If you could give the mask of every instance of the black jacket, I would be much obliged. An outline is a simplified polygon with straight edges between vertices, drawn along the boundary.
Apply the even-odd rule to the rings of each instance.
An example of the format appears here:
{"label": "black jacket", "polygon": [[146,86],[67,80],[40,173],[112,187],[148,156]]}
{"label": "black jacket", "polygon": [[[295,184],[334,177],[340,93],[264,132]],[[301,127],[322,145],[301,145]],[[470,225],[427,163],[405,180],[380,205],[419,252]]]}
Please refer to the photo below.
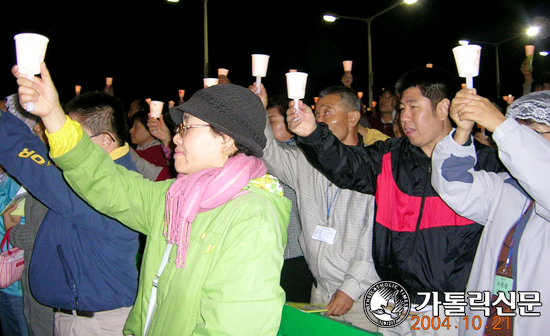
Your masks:
{"label": "black jacket", "polygon": [[[319,123],[316,131],[306,138],[299,137],[297,141],[311,164],[339,187],[375,195],[377,205],[373,237],[373,260],[381,280],[394,281],[404,286],[411,297],[412,303],[422,303],[424,296],[418,296],[418,292],[440,292],[440,300],[444,299],[443,292],[464,292],[472,265],[483,226],[455,214],[441,199],[431,185],[431,159],[418,147],[412,145],[407,137],[387,139],[384,143],[380,141],[364,148],[345,146],[331,133],[326,124]],[[478,161],[475,168],[490,171],[503,171],[494,149],[481,145],[478,147]]]}

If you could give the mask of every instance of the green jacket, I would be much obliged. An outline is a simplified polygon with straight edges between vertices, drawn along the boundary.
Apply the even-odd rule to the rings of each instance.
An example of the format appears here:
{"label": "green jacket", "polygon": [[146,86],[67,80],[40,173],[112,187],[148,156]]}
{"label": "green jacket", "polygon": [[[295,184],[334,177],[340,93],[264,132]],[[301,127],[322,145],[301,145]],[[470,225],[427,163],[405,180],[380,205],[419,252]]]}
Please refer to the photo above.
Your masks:
{"label": "green jacket", "polygon": [[[249,192],[238,197],[217,208],[198,214],[192,224],[186,269],[177,269],[174,264],[176,248],[172,248],[170,259],[158,283],[157,306],[148,335],[236,335],[243,336],[276,335],[279,327],[285,295],[279,284],[291,203],[284,197],[259,188],[249,183],[246,188]],[[136,301],[124,329],[124,335],[142,335],[154,276],[158,271],[167,244],[163,232],[166,192],[174,180],[152,182],[113,163],[108,155],[84,136],[71,151],[55,159],[73,189],[98,211],[115,218],[129,227],[147,235],[147,239]]]}

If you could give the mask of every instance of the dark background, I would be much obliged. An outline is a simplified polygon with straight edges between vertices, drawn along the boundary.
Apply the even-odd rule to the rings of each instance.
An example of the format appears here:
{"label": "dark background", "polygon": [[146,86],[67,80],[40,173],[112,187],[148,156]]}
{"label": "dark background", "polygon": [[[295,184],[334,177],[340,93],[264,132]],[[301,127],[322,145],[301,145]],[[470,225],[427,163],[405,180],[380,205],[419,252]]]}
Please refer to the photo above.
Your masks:
{"label": "dark background", "polygon": [[[46,61],[63,102],[74,97],[74,84],[82,85],[82,92],[104,89],[105,77],[113,77],[114,92],[127,105],[136,98],[177,101],[177,89],[186,89],[186,99],[202,87],[203,69],[203,0],[182,0],[178,3],[169,3],[162,0],[146,1],[19,1],[3,3],[1,35],[4,47],[0,57],[0,97],[16,92],[17,86],[11,74],[11,66],[16,63],[13,35],[24,32],[33,32],[45,35],[50,39],[46,55]],[[254,82],[251,72],[251,53],[261,53],[271,55],[267,76],[262,80],[270,94],[286,92],[285,73],[292,68],[309,73],[306,100],[311,101],[323,87],[339,84],[343,73],[342,60],[353,60],[354,89],[367,93],[367,23],[341,19],[333,23],[323,22],[322,15],[329,12],[341,15],[367,18],[397,2],[393,0],[367,1],[295,1],[208,0],[210,76],[216,77],[218,67],[229,68],[229,77],[233,83],[246,86]],[[372,21],[372,34],[375,101],[381,88],[391,86],[405,72],[431,63],[458,76],[452,52],[459,39],[498,42],[524,32],[535,16],[550,17],[549,1],[476,0],[419,0],[416,4],[399,6]],[[534,63],[535,75],[550,68],[550,56],[540,57],[538,51],[550,49],[549,37],[532,39],[519,37],[500,46],[502,94],[521,95],[523,77],[519,69],[524,57],[524,44],[536,44]],[[495,47],[482,44],[480,75],[473,80],[479,94],[489,97],[496,97]]]}

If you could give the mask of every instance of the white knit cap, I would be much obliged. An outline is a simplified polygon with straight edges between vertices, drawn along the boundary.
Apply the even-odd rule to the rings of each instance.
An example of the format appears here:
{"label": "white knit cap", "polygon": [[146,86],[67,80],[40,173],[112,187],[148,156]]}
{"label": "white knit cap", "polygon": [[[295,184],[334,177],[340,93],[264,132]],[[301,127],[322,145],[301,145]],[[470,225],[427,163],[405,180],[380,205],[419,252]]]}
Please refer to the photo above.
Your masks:
{"label": "white knit cap", "polygon": [[516,100],[508,107],[506,115],[507,118],[511,118],[525,120],[531,119],[539,123],[550,126],[550,90],[533,92],[523,96]]}

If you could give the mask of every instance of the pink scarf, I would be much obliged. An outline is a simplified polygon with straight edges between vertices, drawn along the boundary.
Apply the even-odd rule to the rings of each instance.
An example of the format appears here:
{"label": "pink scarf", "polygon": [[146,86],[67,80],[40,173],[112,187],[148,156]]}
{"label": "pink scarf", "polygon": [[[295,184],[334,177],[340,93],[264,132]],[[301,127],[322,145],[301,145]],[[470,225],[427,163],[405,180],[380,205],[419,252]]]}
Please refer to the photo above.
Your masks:
{"label": "pink scarf", "polygon": [[165,223],[164,234],[168,243],[177,245],[176,268],[185,268],[191,225],[197,214],[213,209],[226,203],[236,195],[253,179],[265,175],[267,171],[265,164],[259,158],[239,154],[227,160],[224,166],[220,168],[209,168],[190,175],[178,175],[177,179],[170,187],[166,196]]}

